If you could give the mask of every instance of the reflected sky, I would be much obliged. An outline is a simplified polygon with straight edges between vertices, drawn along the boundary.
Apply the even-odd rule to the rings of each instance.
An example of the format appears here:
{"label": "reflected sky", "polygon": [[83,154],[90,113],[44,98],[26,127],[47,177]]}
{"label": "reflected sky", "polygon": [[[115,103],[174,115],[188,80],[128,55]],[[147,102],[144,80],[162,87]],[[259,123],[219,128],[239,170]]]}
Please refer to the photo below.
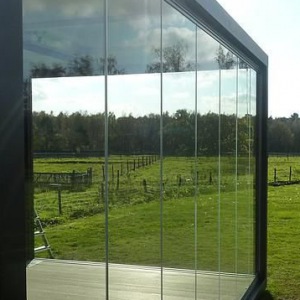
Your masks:
{"label": "reflected sky", "polygon": [[[47,78],[32,80],[33,106],[33,111],[43,111],[57,115],[61,112],[70,114],[74,112],[80,111],[92,114],[100,112],[104,112],[104,76],[85,76],[83,77]],[[118,75],[108,76],[109,106],[109,111],[114,113],[117,117],[131,115],[136,117],[151,114],[160,114],[160,106],[157,99],[160,99],[160,74],[155,73],[153,74],[142,74]],[[185,109],[192,112],[195,110],[194,94],[195,88],[195,72],[181,72],[177,73],[163,73],[164,91],[163,110],[171,114],[175,113],[178,109]],[[198,97],[198,113],[205,114],[210,112],[218,113],[219,93],[219,71],[202,71],[198,73],[197,89]],[[221,113],[230,114],[236,114],[236,87],[235,82],[236,70],[221,70],[222,86],[222,102],[223,104]],[[248,99],[249,88],[245,85],[239,87],[239,110],[242,116],[249,112]],[[247,70],[239,70],[239,75],[245,79]],[[252,92],[252,98],[256,97]]]}
{"label": "reflected sky", "polygon": [[[89,55],[96,61],[104,57],[104,1],[94,0],[79,1],[61,0],[46,0],[42,1],[36,0],[24,0],[24,32],[25,76],[27,76],[33,65],[42,62],[46,64],[58,63],[66,66],[74,57]],[[153,50],[160,48],[160,36],[163,35],[163,48],[168,47],[181,43],[186,50],[184,54],[187,62],[194,63],[195,59],[194,45],[195,39],[195,25],[168,5],[164,3],[162,31],[160,21],[160,0],[147,1],[133,0],[111,0],[108,7],[109,55],[115,56],[120,68],[124,70],[126,74],[139,73],[145,73],[147,66],[157,59]],[[217,45],[204,31],[198,30],[198,65],[200,69],[211,70],[217,68],[214,56],[217,50]],[[94,75],[101,74],[100,70],[96,70]]]}
{"label": "reflected sky", "polygon": [[[160,0],[109,0],[108,5],[108,56],[115,58],[117,68],[122,71],[123,75],[108,76],[108,110],[118,116],[126,115],[141,116],[153,113],[160,114],[160,73],[146,74],[149,65],[160,63],[156,50],[160,48],[160,38],[163,37],[162,50],[181,44],[183,51],[184,65],[191,67],[182,69],[178,73],[163,73],[163,111],[172,114],[179,109],[185,109],[191,112],[195,110],[195,72],[187,72],[195,69],[199,70],[197,76],[197,89],[198,113],[205,114],[210,112],[219,113],[219,86],[220,76],[216,57],[219,49],[219,44],[185,17],[163,1],[162,25],[160,15]],[[51,112],[55,114],[62,112],[70,114],[79,110],[90,114],[104,111],[104,80],[101,60],[104,56],[104,0],[88,0],[84,1],[74,0],[24,0],[24,73],[26,78],[34,67],[42,63],[49,68],[54,64],[58,64],[67,70],[75,58],[89,56],[94,66],[86,77],[45,78],[32,80],[33,110]],[[236,70],[221,70],[221,113],[236,114],[237,93],[236,88]],[[248,112],[250,87],[240,85],[238,93],[240,112]],[[239,70],[239,77],[246,78],[242,73],[250,70]],[[75,75],[67,72],[64,76]],[[252,97],[255,101],[255,90]],[[197,56],[195,47],[197,41]]]}

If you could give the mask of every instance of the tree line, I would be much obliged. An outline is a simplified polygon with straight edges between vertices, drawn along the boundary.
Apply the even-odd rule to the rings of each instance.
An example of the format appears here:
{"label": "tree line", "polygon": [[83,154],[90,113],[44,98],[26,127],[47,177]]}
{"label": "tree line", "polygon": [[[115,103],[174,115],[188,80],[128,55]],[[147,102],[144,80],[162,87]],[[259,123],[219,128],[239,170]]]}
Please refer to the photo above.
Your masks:
{"label": "tree line", "polygon": [[[252,116],[248,115],[238,118],[234,115],[220,115],[213,113],[201,115],[183,109],[177,111],[173,114],[165,113],[162,117],[163,126],[161,130],[161,116],[156,114],[134,117],[132,115],[116,117],[112,112],[108,116],[108,136],[109,154],[158,154],[160,150],[160,137],[162,132],[164,155],[180,155],[189,156],[195,154],[195,141],[197,137],[197,151],[199,155],[217,155],[220,148],[223,155],[237,152],[243,156],[253,148],[253,127],[254,121]],[[94,152],[103,153],[105,141],[105,113],[89,114],[78,112],[70,114],[61,113],[57,115],[47,113],[43,112],[32,112],[33,152],[73,152],[77,153],[88,152]]]}
{"label": "tree line", "polygon": [[300,153],[300,119],[298,114],[295,113],[288,117],[272,118],[271,116],[268,120],[268,149],[270,153]]}
{"label": "tree line", "polygon": [[[195,138],[197,138],[198,155],[218,155],[220,146],[221,153],[235,153],[236,149],[242,155],[249,152],[254,143],[254,117],[246,115],[237,119],[234,115],[220,115],[213,113],[208,113],[204,115],[197,114],[197,129],[195,134],[195,114],[182,109],[173,114],[166,113],[162,115],[163,127],[163,146],[165,155],[193,155],[195,150]],[[43,112],[33,112],[32,118],[33,150],[37,152],[73,152],[78,153],[92,151],[103,153],[105,140],[104,136],[105,128],[105,113],[89,114],[78,112],[70,114],[61,113],[57,115],[50,114]],[[110,153],[119,154],[157,154],[160,150],[160,115],[152,114],[140,117],[133,117],[132,115],[117,117],[111,112],[108,117],[109,147]],[[268,153],[300,153],[300,116],[295,113],[289,117],[273,118],[268,118]]]}

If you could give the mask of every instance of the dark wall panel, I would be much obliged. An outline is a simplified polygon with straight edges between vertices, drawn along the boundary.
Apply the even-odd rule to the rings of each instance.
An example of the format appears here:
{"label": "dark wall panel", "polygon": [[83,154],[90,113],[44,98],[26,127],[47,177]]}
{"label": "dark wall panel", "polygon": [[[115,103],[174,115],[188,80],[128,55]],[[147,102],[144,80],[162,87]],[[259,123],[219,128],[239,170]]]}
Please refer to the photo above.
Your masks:
{"label": "dark wall panel", "polygon": [[25,168],[24,163],[24,124],[22,90],[22,0],[11,0],[9,1],[0,1],[0,111],[0,203],[0,294],[0,299],[26,299],[25,260],[25,219],[24,172]]}

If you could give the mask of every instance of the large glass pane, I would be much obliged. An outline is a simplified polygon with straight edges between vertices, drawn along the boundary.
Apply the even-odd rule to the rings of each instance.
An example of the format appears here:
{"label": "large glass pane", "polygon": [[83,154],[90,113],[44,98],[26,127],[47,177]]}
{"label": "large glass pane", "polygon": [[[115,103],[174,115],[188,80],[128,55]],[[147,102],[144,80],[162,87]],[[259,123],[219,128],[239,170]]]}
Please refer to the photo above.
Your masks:
{"label": "large glass pane", "polygon": [[[236,206],[237,196],[236,192],[237,184],[237,135],[236,137],[237,129],[237,70],[236,57],[228,50],[224,47],[220,45],[218,51],[219,77],[220,75],[219,124],[219,176],[218,198],[219,212],[218,228],[219,234],[219,273],[236,273],[236,240],[235,236],[236,230]],[[228,279],[221,275],[220,280],[220,294],[223,296],[229,296],[236,297],[234,288],[228,289]]]}
{"label": "large glass pane", "polygon": [[[256,84],[255,71],[242,60],[239,60],[239,82],[238,105],[239,109],[238,118],[238,183],[237,196],[238,194],[237,221],[237,272],[241,279],[243,277],[249,281],[254,278],[254,254],[255,250],[254,237],[254,211],[255,183],[254,185],[255,175],[255,170],[254,135],[255,129],[254,129],[256,110],[256,89],[253,83]],[[248,286],[240,284],[238,287],[240,294],[243,294]]]}
{"label": "large glass pane", "polygon": [[[100,182],[102,174],[104,140],[104,78],[94,75],[103,73],[101,65],[104,51],[103,1],[95,2],[91,0],[81,2],[67,1],[42,1],[24,0],[24,89],[27,108],[31,112],[32,128],[33,176],[34,192],[35,258],[27,268],[28,280],[28,299],[61,299],[70,294],[76,299],[103,299],[105,295],[105,269],[101,263],[105,261],[104,206]],[[81,261],[93,261],[98,263],[85,263]]]}
{"label": "large glass pane", "polygon": [[219,151],[219,67],[217,59],[219,44],[202,30],[198,28],[197,33],[197,157],[198,196],[197,215],[197,268],[198,272],[197,281],[197,294],[198,298],[215,299],[219,298],[219,241],[218,226],[219,222],[218,218],[219,214],[219,159],[218,155]]}
{"label": "large glass pane", "polygon": [[40,77],[70,76],[75,75],[90,75],[103,73],[104,40],[103,17],[104,0],[96,2],[91,0],[81,2],[68,0],[57,2],[46,0],[42,1],[28,0],[23,1],[24,20],[23,24],[24,30],[24,66],[25,76]]}
{"label": "large glass pane", "polygon": [[250,68],[249,68],[248,72],[249,86],[248,96],[249,114],[248,118],[249,140],[249,185],[248,208],[248,225],[248,257],[247,261],[248,267],[248,274],[255,274],[256,270],[255,269],[255,235],[256,217],[255,213],[256,209],[256,184],[255,186],[256,178],[256,149],[257,145],[255,144],[256,139],[257,113],[257,78],[256,71]]}
{"label": "large glass pane", "polygon": [[33,182],[34,190],[35,258],[27,268],[29,299],[62,299],[71,293],[74,299],[201,299],[240,299],[254,278],[255,240],[255,175],[256,73],[251,66],[207,33],[165,1],[151,0],[49,1],[24,0],[24,96],[32,127]]}
{"label": "large glass pane", "polygon": [[162,44],[163,94],[162,102],[163,108],[163,178],[163,264],[164,268],[163,275],[163,292],[165,296],[172,296],[179,295],[185,299],[194,299],[195,287],[195,231],[196,227],[195,218],[196,184],[195,155],[195,110],[196,98],[195,94],[196,80],[195,64],[196,60],[196,26],[185,17],[165,3],[163,7]]}
{"label": "large glass pane", "polygon": [[254,173],[252,145],[251,136],[252,132],[251,125],[252,121],[250,100],[251,96],[250,77],[251,69],[241,58],[238,62],[238,78],[237,125],[237,190],[237,204],[236,235],[237,284],[237,291],[238,295],[243,295],[248,286],[247,282],[251,281],[253,278],[254,254],[253,233],[253,219]]}
{"label": "large glass pane", "polygon": [[109,153],[106,178],[108,182],[109,222],[109,296],[114,299],[153,299],[161,294],[161,281],[160,214],[160,164],[159,160],[160,142],[160,78],[159,69],[152,73],[148,73],[152,59],[152,55],[156,56],[160,48],[160,1],[156,0],[141,1],[129,0],[109,0],[108,5],[108,61],[115,64],[113,68],[108,64],[108,155]]}

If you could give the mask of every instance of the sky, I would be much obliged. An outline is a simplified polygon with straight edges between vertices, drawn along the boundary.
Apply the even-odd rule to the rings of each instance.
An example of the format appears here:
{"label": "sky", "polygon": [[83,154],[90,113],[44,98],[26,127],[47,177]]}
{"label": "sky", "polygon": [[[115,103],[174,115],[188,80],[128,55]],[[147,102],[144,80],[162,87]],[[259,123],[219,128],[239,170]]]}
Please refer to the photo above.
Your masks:
{"label": "sky", "polygon": [[[86,77],[46,78],[40,78],[32,80],[33,102],[33,110],[51,112],[56,116],[61,112],[69,114],[79,111],[83,113],[102,113],[105,109],[104,76],[84,76]],[[160,114],[160,101],[161,97],[160,90],[160,73],[150,74],[133,74],[108,76],[108,111],[113,113],[118,117],[132,115],[136,117],[152,114]],[[172,114],[181,109],[195,111],[195,72],[179,72],[177,73],[164,73],[163,78],[163,111]],[[241,116],[255,111],[255,88],[249,89],[246,79],[250,72],[244,69],[239,71],[238,112],[236,104],[236,70],[222,70],[222,100],[221,113],[228,114],[237,114]],[[219,73],[216,69],[198,72],[197,82],[198,104],[197,111],[203,115],[210,112],[219,113]],[[252,82],[256,81],[253,76]]]}
{"label": "sky", "polygon": [[300,67],[300,37],[299,33],[300,27],[300,0],[219,0],[218,1],[223,7],[255,41],[267,54],[269,58],[269,116],[278,117],[282,116],[287,117],[294,113],[300,114],[300,79],[299,75]]}

